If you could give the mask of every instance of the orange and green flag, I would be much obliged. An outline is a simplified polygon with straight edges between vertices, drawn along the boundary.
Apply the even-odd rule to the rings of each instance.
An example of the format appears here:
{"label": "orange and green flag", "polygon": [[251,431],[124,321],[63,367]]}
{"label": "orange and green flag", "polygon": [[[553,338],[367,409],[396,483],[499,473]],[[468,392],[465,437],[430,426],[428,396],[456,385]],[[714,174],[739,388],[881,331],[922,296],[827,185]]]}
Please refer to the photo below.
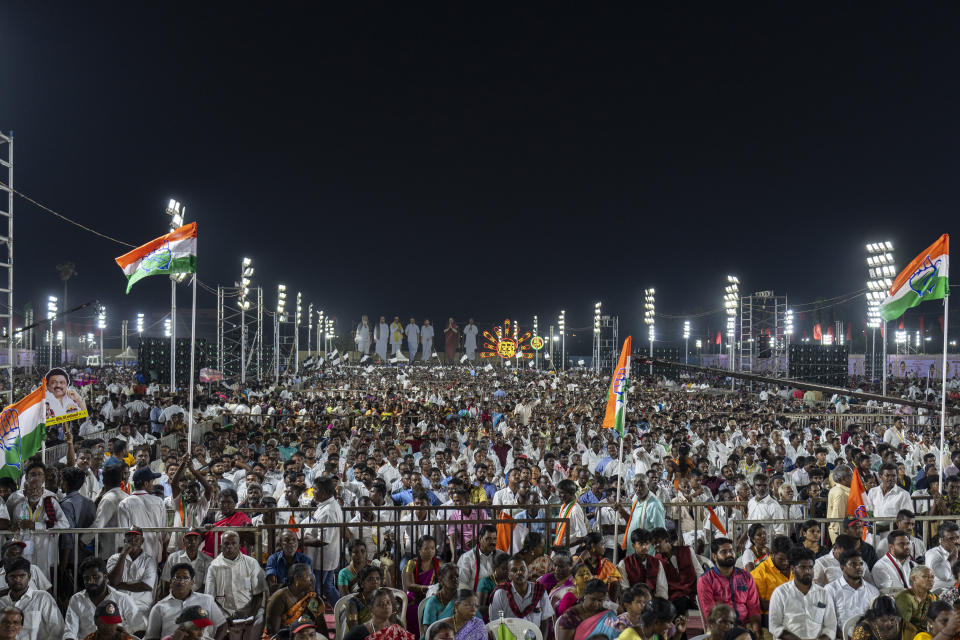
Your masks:
{"label": "orange and green flag", "polygon": [[934,243],[917,256],[906,268],[902,270],[893,282],[880,306],[880,314],[885,322],[899,318],[910,308],[917,306],[923,301],[941,299],[949,294],[949,236],[945,233]]}
{"label": "orange and green flag", "polygon": [[602,427],[615,429],[622,438],[624,434],[626,411],[626,396],[629,382],[630,360],[632,337],[627,335],[617,365],[614,370],[609,390],[606,409]]}
{"label": "orange and green flag", "polygon": [[846,516],[849,518],[854,518],[862,520],[864,526],[862,528],[862,536],[865,540],[870,523],[867,520],[869,513],[866,507],[866,501],[865,499],[866,491],[858,470],[854,466],[846,510]]}

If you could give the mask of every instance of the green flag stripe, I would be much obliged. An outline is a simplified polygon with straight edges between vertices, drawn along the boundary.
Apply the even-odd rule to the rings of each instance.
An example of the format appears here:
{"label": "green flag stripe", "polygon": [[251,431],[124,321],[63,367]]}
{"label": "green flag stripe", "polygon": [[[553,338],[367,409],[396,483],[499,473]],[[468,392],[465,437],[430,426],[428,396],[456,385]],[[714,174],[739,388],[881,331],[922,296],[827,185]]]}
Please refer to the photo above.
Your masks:
{"label": "green flag stripe", "polygon": [[[22,472],[22,467],[30,457],[36,454],[41,448],[46,432],[44,425],[39,425],[30,432],[20,438],[19,445],[19,450],[16,445],[10,450],[6,452],[5,459],[6,463],[0,470],[0,477],[10,477],[18,481]],[[20,470],[14,465],[21,465]]]}
{"label": "green flag stripe", "polygon": [[190,255],[181,257],[175,258],[170,262],[169,268],[153,270],[148,272],[139,267],[135,272],[128,276],[128,282],[126,291],[128,294],[133,285],[140,280],[148,276],[176,274],[181,273],[196,273],[196,255]]}
{"label": "green flag stripe", "polygon": [[880,309],[881,316],[884,321],[894,320],[902,316],[907,310],[916,306],[925,301],[942,299],[946,296],[949,289],[949,282],[947,277],[937,277],[935,281],[933,288],[922,297],[912,290],[886,304],[882,305]]}

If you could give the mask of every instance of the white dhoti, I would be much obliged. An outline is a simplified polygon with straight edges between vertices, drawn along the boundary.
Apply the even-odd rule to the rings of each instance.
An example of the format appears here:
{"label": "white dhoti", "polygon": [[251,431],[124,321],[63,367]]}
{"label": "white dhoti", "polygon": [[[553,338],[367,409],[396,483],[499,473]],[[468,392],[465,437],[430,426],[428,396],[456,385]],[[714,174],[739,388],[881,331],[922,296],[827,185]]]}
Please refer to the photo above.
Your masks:
{"label": "white dhoti", "polygon": [[376,354],[382,359],[386,359],[387,355],[387,340],[381,340],[376,342]]}
{"label": "white dhoti", "polygon": [[418,348],[418,343],[415,341],[408,341],[409,356],[409,360],[412,362],[417,352]]}
{"label": "white dhoti", "polygon": [[361,354],[365,355],[369,354],[370,342],[369,338],[360,338],[357,343],[358,349]]}
{"label": "white dhoti", "polygon": [[391,351],[392,355],[396,356],[400,351],[401,349],[401,343],[399,342],[391,342]]}
{"label": "white dhoti", "polygon": [[423,352],[421,357],[423,361],[428,361],[431,357],[433,349],[432,344],[432,339],[428,339],[423,341]]}

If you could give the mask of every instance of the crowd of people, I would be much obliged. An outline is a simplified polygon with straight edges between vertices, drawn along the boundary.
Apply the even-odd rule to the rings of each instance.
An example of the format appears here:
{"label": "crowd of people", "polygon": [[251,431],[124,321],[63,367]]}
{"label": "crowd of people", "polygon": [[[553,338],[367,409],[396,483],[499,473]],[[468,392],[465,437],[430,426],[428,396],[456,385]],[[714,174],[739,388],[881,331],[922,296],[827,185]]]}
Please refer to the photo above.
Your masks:
{"label": "crowd of people", "polygon": [[[22,479],[0,478],[0,530],[9,531],[0,552],[0,639],[266,639],[486,640],[501,621],[525,621],[510,632],[550,640],[686,640],[696,635],[713,640],[761,639],[952,640],[960,631],[957,596],[960,494],[960,441],[952,420],[941,452],[937,421],[843,397],[815,402],[787,387],[733,390],[721,379],[631,380],[625,434],[601,427],[610,379],[584,370],[553,372],[464,366],[342,366],[316,368],[297,377],[237,386],[205,385],[196,388],[193,446],[185,441],[187,393],[145,381],[135,370],[101,368],[78,390],[91,415],[48,430],[47,450],[60,458],[24,460]],[[847,516],[848,495],[862,481],[868,515]],[[894,380],[892,389],[905,392],[913,381]],[[836,422],[838,403],[853,407]]]}

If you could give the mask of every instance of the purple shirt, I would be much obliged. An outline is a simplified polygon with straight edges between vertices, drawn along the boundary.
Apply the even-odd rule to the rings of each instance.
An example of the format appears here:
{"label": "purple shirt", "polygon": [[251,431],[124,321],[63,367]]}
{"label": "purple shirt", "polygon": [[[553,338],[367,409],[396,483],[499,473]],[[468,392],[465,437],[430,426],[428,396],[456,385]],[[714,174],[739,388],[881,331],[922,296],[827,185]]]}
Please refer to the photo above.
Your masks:
{"label": "purple shirt", "polygon": [[[475,538],[475,533],[483,525],[479,524],[449,524],[446,533],[448,537],[453,537],[454,544],[459,552],[467,549],[467,544]],[[465,514],[458,510],[453,510],[448,517],[449,520],[461,520],[472,521],[489,519],[485,511],[481,510],[472,510]]]}

